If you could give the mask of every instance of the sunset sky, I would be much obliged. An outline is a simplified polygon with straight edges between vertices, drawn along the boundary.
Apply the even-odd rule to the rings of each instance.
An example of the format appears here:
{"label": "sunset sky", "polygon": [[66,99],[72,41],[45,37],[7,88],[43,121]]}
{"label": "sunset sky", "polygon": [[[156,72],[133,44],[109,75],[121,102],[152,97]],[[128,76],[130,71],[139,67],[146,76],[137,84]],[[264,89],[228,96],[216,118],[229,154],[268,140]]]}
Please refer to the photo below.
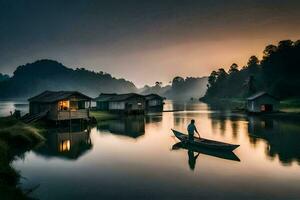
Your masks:
{"label": "sunset sky", "polygon": [[11,75],[17,66],[43,58],[54,59],[68,66],[77,67],[83,67],[97,71],[104,71],[110,73],[115,77],[128,79],[140,87],[146,84],[153,85],[155,81],[161,81],[167,83],[175,76],[208,76],[212,70],[222,67],[227,69],[234,62],[243,67],[251,55],[256,55],[260,57],[265,46],[271,43],[275,44],[279,41],[285,39],[300,40],[300,1],[294,0],[212,0],[208,1],[194,0],[144,0],[110,0],[104,1],[88,0],[61,0],[56,1],[32,0],[0,0],[0,72],[7,73]]}

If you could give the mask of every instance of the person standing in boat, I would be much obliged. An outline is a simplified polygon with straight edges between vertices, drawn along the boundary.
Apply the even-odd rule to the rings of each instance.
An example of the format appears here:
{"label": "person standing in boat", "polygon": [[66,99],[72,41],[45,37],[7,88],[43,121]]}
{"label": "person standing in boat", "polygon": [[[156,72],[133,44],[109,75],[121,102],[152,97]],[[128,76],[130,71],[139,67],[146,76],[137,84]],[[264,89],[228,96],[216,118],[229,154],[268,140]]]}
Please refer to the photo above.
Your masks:
{"label": "person standing in boat", "polygon": [[195,121],[193,118],[187,128],[189,137],[189,140],[192,141],[194,140],[194,137],[195,131],[198,135],[200,140],[201,138],[199,132],[198,132],[196,127],[195,125]]}

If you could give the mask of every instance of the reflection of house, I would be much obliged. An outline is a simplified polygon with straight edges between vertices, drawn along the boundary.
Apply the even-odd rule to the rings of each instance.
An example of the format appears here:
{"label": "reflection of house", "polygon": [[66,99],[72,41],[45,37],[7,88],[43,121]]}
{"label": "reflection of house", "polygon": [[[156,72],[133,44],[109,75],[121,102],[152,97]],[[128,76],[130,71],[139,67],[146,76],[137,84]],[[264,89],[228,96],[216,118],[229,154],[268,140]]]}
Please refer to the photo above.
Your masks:
{"label": "reflection of house", "polygon": [[89,118],[89,110],[91,98],[79,92],[73,91],[46,91],[42,93],[29,99],[29,111],[30,115],[37,115],[42,113],[46,113],[47,119],[58,121],[58,120],[81,119],[85,119]]}
{"label": "reflection of house", "polygon": [[87,151],[92,148],[92,145],[90,137],[90,132],[89,130],[74,132],[64,131],[60,130],[57,132],[58,131],[50,132],[50,133],[46,135],[46,140],[47,139],[45,144],[37,149],[36,152],[46,157],[61,157],[71,159],[76,159],[82,155]]}
{"label": "reflection of house", "polygon": [[161,111],[159,112],[163,111],[163,102],[164,98],[156,94],[148,94],[150,95],[145,95],[146,103],[146,110],[149,111]]}
{"label": "reflection of house", "polygon": [[144,134],[145,130],[145,124],[144,117],[140,116],[141,117],[127,117],[122,119],[106,121],[101,123],[98,123],[97,128],[97,129],[101,130],[108,131],[114,134],[121,135],[130,136],[128,137],[136,138]]}
{"label": "reflection of house", "polygon": [[278,111],[279,109],[279,102],[276,98],[269,94],[265,92],[261,92],[256,94],[255,94],[247,98],[247,110],[248,112],[257,113],[271,112]]}
{"label": "reflection of house", "polygon": [[264,118],[255,116],[251,116],[249,119],[248,128],[249,136],[251,143],[256,144],[256,141],[262,139],[266,142],[267,146],[266,147],[266,152],[268,156],[272,157],[278,156],[279,160],[283,163],[288,164],[296,160],[300,165],[300,148],[299,144],[300,136],[299,132],[300,130],[300,126],[295,121],[281,120],[280,119],[276,120],[271,118]]}
{"label": "reflection of house", "polygon": [[130,93],[126,94],[101,94],[94,100],[97,102],[97,106],[98,110],[107,110],[111,112],[114,112],[126,114],[140,114],[144,113],[145,109],[145,100],[144,96],[134,93]]}

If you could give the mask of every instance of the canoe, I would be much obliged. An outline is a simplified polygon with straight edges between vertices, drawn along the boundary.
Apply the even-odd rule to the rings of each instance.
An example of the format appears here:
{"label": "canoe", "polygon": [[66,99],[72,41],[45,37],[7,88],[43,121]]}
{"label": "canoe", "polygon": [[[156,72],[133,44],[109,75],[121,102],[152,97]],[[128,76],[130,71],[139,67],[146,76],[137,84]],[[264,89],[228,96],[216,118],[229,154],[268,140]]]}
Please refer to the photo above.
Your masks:
{"label": "canoe", "polygon": [[188,139],[188,135],[185,134],[175,130],[171,129],[176,137],[181,141],[184,143],[188,143],[188,144],[210,149],[226,151],[232,151],[238,147],[241,145],[239,145],[231,144],[217,141],[201,138],[201,140],[195,136],[193,141],[191,141]]}
{"label": "canoe", "polygon": [[186,143],[180,142],[178,142],[172,146],[172,150],[185,149],[189,151],[191,151],[207,155],[219,158],[233,161],[237,161],[240,162],[240,160],[238,156],[236,155],[231,151],[222,151],[206,148],[201,147],[194,145],[190,145]]}

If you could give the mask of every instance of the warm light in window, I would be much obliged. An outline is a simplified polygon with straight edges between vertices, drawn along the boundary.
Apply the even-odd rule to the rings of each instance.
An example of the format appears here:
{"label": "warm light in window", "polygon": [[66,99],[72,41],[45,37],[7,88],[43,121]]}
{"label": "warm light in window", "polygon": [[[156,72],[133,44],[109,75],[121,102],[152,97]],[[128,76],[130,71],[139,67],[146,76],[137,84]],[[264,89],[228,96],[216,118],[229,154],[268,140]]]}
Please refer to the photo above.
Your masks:
{"label": "warm light in window", "polygon": [[65,100],[61,101],[59,103],[59,109],[62,110],[68,110],[70,106],[70,105],[69,101]]}
{"label": "warm light in window", "polygon": [[64,140],[60,143],[59,150],[60,152],[69,151],[70,149],[70,140]]}
{"label": "warm light in window", "polygon": [[261,105],[261,111],[266,111],[265,105]]}

